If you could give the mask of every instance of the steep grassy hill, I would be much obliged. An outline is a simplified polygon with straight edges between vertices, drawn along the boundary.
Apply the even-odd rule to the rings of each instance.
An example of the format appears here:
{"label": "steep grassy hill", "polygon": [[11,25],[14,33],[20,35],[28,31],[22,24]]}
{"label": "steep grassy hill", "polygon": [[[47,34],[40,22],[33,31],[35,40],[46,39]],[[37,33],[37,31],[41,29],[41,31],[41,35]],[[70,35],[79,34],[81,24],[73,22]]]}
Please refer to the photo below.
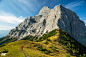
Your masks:
{"label": "steep grassy hill", "polygon": [[20,48],[21,50],[21,46],[24,46],[24,49],[23,50],[29,55],[27,56],[34,57],[86,57],[85,55],[86,53],[86,47],[82,45],[73,38],[67,34],[65,31],[57,29],[55,30],[54,30],[50,32],[47,34],[45,34],[41,37],[37,39],[37,37],[28,36],[24,38],[21,40],[13,42],[11,42],[2,46],[1,48],[0,46],[0,56],[2,52],[7,52],[6,56],[3,57],[25,57],[25,54],[22,52],[21,52]]}

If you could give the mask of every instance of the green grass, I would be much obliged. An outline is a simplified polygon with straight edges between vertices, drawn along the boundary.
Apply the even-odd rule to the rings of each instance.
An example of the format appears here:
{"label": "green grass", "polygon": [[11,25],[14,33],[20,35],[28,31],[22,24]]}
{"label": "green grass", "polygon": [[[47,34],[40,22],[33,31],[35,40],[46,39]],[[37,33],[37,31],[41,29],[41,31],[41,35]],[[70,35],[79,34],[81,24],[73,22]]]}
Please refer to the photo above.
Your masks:
{"label": "green grass", "polygon": [[25,57],[24,53],[22,53],[20,49],[22,45],[23,47],[24,43],[27,43],[27,41],[16,41],[14,42],[8,43],[7,45],[0,48],[0,52],[3,53],[3,52],[7,52],[6,56],[5,57],[9,56],[10,57]]}
{"label": "green grass", "polygon": [[[24,45],[24,49],[23,50],[31,57],[70,57],[68,56],[72,57],[70,56],[75,57],[76,56],[77,57],[81,57],[79,56],[84,57],[86,56],[86,51],[85,53],[86,48],[86,47],[85,47],[82,45],[68,34],[64,31],[62,30],[57,29],[55,30],[54,30],[50,32],[47,34],[45,34],[41,37],[37,39],[37,35],[36,37],[30,36],[31,35],[24,37],[22,40],[18,41],[14,41],[18,38],[14,38],[10,40],[4,42],[9,44],[4,44],[0,45],[0,54],[3,52],[7,52],[7,55],[4,57],[8,57],[6,56],[11,57],[25,57],[24,53],[22,53],[20,49],[22,45],[23,47]],[[35,39],[35,41],[32,40]],[[3,40],[2,38],[1,40]]]}

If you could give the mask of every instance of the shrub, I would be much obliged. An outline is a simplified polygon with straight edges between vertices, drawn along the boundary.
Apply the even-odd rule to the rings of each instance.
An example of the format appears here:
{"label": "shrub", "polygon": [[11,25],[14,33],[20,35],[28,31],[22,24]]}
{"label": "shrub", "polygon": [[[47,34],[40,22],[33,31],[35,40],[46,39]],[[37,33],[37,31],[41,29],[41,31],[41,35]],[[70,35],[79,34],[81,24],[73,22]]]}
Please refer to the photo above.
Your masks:
{"label": "shrub", "polygon": [[47,38],[47,41],[51,41],[51,40]]}
{"label": "shrub", "polygon": [[3,53],[7,53],[8,51],[4,49],[5,50],[1,52]]}
{"label": "shrub", "polygon": [[57,47],[53,46],[50,46],[51,49],[56,51]]}
{"label": "shrub", "polygon": [[70,55],[66,55],[66,57],[70,57]]}
{"label": "shrub", "polygon": [[79,57],[82,57],[80,53]]}
{"label": "shrub", "polygon": [[83,53],[83,57],[86,57],[85,53],[84,55]]}
{"label": "shrub", "polygon": [[37,44],[37,47],[38,49],[43,47],[39,44],[38,46]]}
{"label": "shrub", "polygon": [[48,43],[47,39],[44,44],[48,44]]}
{"label": "shrub", "polygon": [[49,54],[50,52],[51,51],[47,50],[43,52],[46,54]]}
{"label": "shrub", "polygon": [[6,44],[2,44],[1,46],[0,44],[0,47],[6,46],[4,45]]}
{"label": "shrub", "polygon": [[44,48],[39,44],[38,47],[37,45],[38,50],[42,51],[42,54],[44,52],[46,54],[50,53],[50,51]]}

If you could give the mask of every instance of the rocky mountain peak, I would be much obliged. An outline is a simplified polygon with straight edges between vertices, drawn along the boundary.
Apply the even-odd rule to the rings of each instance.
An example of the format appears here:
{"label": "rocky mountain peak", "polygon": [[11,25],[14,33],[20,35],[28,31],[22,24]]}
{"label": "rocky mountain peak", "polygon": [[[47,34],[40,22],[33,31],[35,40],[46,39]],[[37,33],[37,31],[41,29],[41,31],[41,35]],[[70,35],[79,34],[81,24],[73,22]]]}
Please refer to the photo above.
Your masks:
{"label": "rocky mountain peak", "polygon": [[46,15],[50,12],[50,8],[47,6],[45,6],[40,10],[39,15]]}
{"label": "rocky mountain peak", "polygon": [[41,37],[42,35],[47,33],[55,29],[59,29],[58,28],[63,30],[67,32],[67,33],[73,37],[78,41],[84,45],[85,46],[86,46],[85,42],[86,44],[86,28],[84,22],[80,20],[78,16],[72,11],[68,9],[67,9],[61,5],[58,5],[56,6],[52,9],[49,9],[49,7],[45,6],[40,10],[39,14],[33,17],[29,17],[26,19],[15,28],[10,31],[8,35],[8,36],[13,37],[18,37],[18,41],[19,40],[28,35],[32,35],[33,36],[38,35],[36,36]]}
{"label": "rocky mountain peak", "polygon": [[50,8],[48,6],[44,6],[42,9]]}

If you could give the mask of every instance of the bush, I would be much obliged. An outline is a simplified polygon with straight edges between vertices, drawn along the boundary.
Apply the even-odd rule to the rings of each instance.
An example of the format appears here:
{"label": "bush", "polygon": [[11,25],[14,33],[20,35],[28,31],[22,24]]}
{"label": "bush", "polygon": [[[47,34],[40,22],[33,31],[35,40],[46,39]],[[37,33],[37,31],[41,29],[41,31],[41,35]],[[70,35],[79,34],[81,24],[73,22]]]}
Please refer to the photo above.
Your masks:
{"label": "bush", "polygon": [[70,57],[70,55],[66,55],[66,57]]}
{"label": "bush", "polygon": [[48,43],[47,39],[46,42],[43,44],[48,44]]}
{"label": "bush", "polygon": [[56,50],[57,48],[54,46],[53,45],[52,50]]}
{"label": "bush", "polygon": [[47,38],[47,41],[51,41],[51,40]]}
{"label": "bush", "polygon": [[38,50],[42,51],[42,54],[44,52],[46,54],[50,53],[50,51],[44,48],[39,44],[38,47],[37,45]]}
{"label": "bush", "polygon": [[0,44],[0,47],[6,46],[4,45],[6,44],[2,44],[1,46]]}
{"label": "bush", "polygon": [[7,53],[8,51],[4,49],[5,50],[1,52],[3,53]]}
{"label": "bush", "polygon": [[49,54],[50,52],[51,51],[47,50],[43,52],[46,54]]}

